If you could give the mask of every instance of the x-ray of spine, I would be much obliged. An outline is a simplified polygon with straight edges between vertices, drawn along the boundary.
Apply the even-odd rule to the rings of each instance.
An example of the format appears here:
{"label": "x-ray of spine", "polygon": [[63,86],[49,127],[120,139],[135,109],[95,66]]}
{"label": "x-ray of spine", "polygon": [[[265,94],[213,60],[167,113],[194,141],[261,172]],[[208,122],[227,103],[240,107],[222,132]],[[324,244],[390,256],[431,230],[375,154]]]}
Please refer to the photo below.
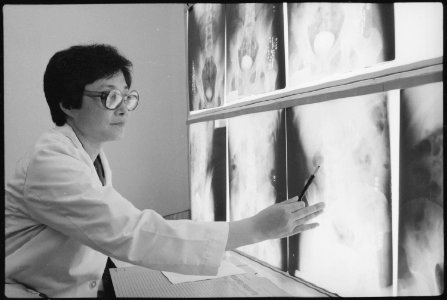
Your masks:
{"label": "x-ray of spine", "polygon": [[321,166],[306,196],[309,205],[319,202],[325,202],[325,212],[315,220],[321,225],[310,231],[301,233],[298,237],[296,276],[301,277],[342,296],[377,296],[392,295],[391,205],[390,194],[390,156],[389,129],[387,113],[387,94],[383,93],[334,100],[315,104],[297,106],[287,111],[288,154],[288,192],[289,198],[300,193],[308,177],[318,165]]}
{"label": "x-ray of spine", "polygon": [[306,82],[320,79],[332,74],[341,73],[373,65],[377,63],[394,59],[395,54],[394,39],[394,4],[352,3],[288,3],[288,35],[289,63],[288,86],[295,86]]}
{"label": "x-ray of spine", "polygon": [[[230,220],[237,220],[252,216],[268,206],[286,199],[285,148],[285,134],[284,115],[282,110],[241,116],[228,119],[229,167]],[[281,245],[283,241],[279,240],[270,240],[240,248],[238,249],[277,268],[285,269],[286,257],[286,248]]]}
{"label": "x-ray of spine", "polygon": [[224,40],[225,34],[224,5],[220,4],[203,3],[199,3],[194,5],[189,15],[188,22],[188,63],[189,85],[190,111],[216,107],[222,105],[224,100],[224,59],[225,51]]}
{"label": "x-ray of spine", "polygon": [[226,102],[229,103],[247,96],[260,94],[285,87],[284,43],[283,12],[282,3],[273,4],[263,3],[242,3],[240,4],[227,4],[226,8],[227,32],[227,57]]}
{"label": "x-ray of spine", "polygon": [[401,116],[400,177],[399,251],[398,296],[428,296],[439,295],[444,292],[444,235],[443,204],[443,83],[441,82],[401,90]]}
{"label": "x-ray of spine", "polygon": [[189,131],[190,173],[191,191],[191,219],[197,221],[225,221],[226,217],[226,191],[226,127],[216,128],[213,121],[191,124]]}

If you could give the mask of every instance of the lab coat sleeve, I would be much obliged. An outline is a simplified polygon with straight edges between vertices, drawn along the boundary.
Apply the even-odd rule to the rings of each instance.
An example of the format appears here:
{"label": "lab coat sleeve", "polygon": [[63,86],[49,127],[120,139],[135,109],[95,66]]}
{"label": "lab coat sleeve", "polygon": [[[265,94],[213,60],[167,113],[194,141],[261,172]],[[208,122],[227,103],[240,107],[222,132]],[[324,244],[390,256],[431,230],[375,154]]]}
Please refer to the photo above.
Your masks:
{"label": "lab coat sleeve", "polygon": [[125,261],[154,269],[190,274],[216,275],[217,271],[224,253],[228,235],[228,222],[194,222],[190,220],[167,220],[152,210],[139,210],[115,190],[111,185],[103,187],[99,182],[87,164],[80,159],[73,150],[59,145],[54,145],[39,150],[30,163],[27,173],[23,202],[32,218],[109,256]]}

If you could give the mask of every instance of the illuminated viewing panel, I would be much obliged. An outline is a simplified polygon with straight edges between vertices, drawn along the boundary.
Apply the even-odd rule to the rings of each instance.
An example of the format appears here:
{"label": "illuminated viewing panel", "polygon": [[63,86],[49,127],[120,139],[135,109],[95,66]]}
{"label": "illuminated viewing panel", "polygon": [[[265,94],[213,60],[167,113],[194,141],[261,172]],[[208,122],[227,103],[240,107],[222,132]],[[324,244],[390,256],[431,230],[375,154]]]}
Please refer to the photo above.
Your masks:
{"label": "illuminated viewing panel", "polygon": [[[189,87],[202,85],[201,100],[190,95],[189,123],[191,212],[194,220],[237,220],[252,216],[268,206],[300,194],[305,182],[319,165],[319,170],[304,199],[310,204],[325,202],[324,214],[315,219],[321,226],[286,239],[269,241],[238,248],[243,253],[275,269],[281,270],[337,295],[351,297],[410,296],[432,296],[444,293],[443,127],[443,88],[442,75],[443,57],[442,32],[443,16],[442,3],[249,3],[193,6],[188,14],[189,34],[196,32],[210,32],[203,20],[210,20],[206,15],[213,11],[213,33],[216,85],[211,95],[219,95],[216,102],[207,100],[205,84],[198,82],[201,71],[194,75],[189,71]],[[196,36],[188,36],[188,67],[199,62],[195,57],[209,57]]]}

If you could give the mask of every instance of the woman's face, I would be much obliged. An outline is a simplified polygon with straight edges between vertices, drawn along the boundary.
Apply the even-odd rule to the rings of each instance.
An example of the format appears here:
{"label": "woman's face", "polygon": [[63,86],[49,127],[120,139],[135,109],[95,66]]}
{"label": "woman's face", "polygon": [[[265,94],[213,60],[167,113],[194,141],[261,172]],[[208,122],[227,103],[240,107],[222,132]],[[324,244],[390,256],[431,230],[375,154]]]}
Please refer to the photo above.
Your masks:
{"label": "woman's face", "polygon": [[[92,97],[83,95],[82,101],[82,105],[80,109],[71,109],[70,125],[75,128],[78,133],[91,144],[95,144],[99,145],[108,141],[118,140],[122,138],[124,134],[124,129],[128,115],[128,110],[123,102],[119,107],[114,110],[109,110],[105,108],[101,102],[100,97]],[[111,77],[100,79],[92,83],[85,86],[85,90],[98,92],[109,91],[117,88],[122,94],[126,94],[129,88],[121,71]]]}

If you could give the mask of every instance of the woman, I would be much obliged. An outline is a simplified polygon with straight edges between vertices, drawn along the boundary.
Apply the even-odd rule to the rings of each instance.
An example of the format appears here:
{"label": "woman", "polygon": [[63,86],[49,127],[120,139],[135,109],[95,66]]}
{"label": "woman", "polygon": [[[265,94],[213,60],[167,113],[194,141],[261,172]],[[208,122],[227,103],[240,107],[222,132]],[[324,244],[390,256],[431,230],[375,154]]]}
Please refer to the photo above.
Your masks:
{"label": "woman", "polygon": [[191,274],[215,275],[225,251],[268,239],[285,237],[317,226],[305,223],[322,212],[323,204],[306,207],[294,199],[268,207],[251,218],[230,222],[195,222],[188,220],[167,221],[153,210],[140,210],[136,208],[113,188],[110,168],[102,147],[105,142],[122,139],[129,112],[138,107],[138,92],[130,91],[131,81],[131,63],[117,52],[115,48],[105,45],[86,45],[72,47],[57,53],[50,59],[44,77],[44,92],[56,127],[42,135],[29,155],[18,163],[15,175],[7,185],[5,207],[5,267],[6,291],[20,289],[50,297],[95,297],[102,288],[102,278],[108,256],[149,268]]}

